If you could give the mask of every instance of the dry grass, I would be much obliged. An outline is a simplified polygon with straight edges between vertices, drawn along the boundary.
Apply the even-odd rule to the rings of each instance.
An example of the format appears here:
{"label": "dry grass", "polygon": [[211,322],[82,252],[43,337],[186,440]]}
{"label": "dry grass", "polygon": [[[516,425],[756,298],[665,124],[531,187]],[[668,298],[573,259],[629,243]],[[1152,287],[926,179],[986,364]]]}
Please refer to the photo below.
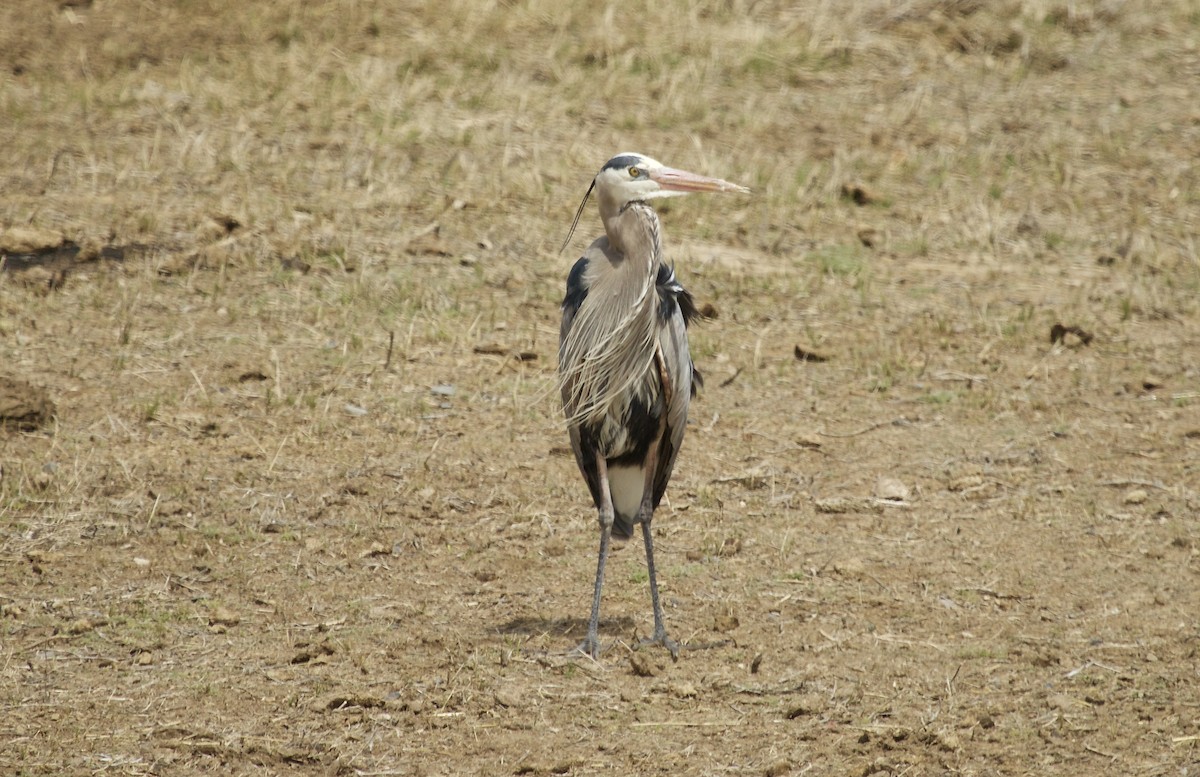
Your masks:
{"label": "dry grass", "polygon": [[[10,3],[0,14],[0,226],[47,230],[84,245],[129,246],[125,259],[73,264],[61,287],[36,272],[0,271],[0,372],[49,388],[59,410],[53,427],[0,437],[0,767],[21,774],[396,773],[1192,774],[1199,768],[1195,661],[1200,360],[1199,16],[1192,2],[632,3],[599,10],[586,4],[444,2],[428,10],[353,2],[242,4]],[[648,624],[643,566],[635,547],[616,556],[605,603],[607,652],[597,664],[568,657],[589,593],[595,531],[551,395],[559,297],[571,254],[556,251],[592,170],[622,148],[752,186],[754,197],[673,200],[663,217],[681,278],[721,315],[694,332],[693,350],[708,379],[659,528],[670,628],[693,644],[722,643],[669,664],[655,653],[631,667],[623,645]],[[1050,343],[1054,323],[1082,328],[1096,339]],[[829,361],[797,361],[796,345]]]}

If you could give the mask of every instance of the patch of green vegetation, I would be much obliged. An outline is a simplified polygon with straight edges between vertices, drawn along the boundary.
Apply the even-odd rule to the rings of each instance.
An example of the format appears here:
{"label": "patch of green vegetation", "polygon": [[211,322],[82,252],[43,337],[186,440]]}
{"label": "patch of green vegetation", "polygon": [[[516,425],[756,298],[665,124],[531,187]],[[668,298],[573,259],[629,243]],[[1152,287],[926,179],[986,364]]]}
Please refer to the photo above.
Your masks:
{"label": "patch of green vegetation", "polygon": [[954,654],[955,658],[961,660],[1000,660],[1008,657],[1008,651],[1001,647],[974,646],[957,649]]}
{"label": "patch of green vegetation", "polygon": [[809,254],[809,258],[824,274],[844,277],[861,275],[864,271],[868,257],[863,247],[859,245],[835,245],[819,249]]}
{"label": "patch of green vegetation", "polygon": [[959,393],[954,391],[934,391],[920,397],[919,401],[926,404],[937,405],[944,405],[952,403],[959,398]]}
{"label": "patch of green vegetation", "polygon": [[897,254],[901,256],[922,257],[927,257],[930,252],[930,246],[928,238],[924,236],[919,236],[897,241],[893,246]]}
{"label": "patch of green vegetation", "polygon": [[899,377],[906,371],[904,367],[892,360],[883,360],[867,368],[867,390],[873,393],[884,393],[888,391],[899,382]]}
{"label": "patch of green vegetation", "polygon": [[145,423],[149,423],[155,421],[158,414],[161,408],[161,398],[155,397],[143,404],[139,410],[138,416],[141,421]]}

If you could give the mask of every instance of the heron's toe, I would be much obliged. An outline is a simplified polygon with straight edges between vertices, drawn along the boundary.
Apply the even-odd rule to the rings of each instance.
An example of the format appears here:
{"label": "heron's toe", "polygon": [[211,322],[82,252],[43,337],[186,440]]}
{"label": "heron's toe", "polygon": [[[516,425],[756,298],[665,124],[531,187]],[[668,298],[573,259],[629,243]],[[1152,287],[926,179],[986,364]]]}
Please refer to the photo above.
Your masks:
{"label": "heron's toe", "polygon": [[673,661],[677,663],[680,649],[680,644],[668,636],[665,631],[650,638],[641,640],[636,644],[636,648],[640,649],[647,646],[658,645],[666,648],[669,652]]}
{"label": "heron's toe", "polygon": [[601,651],[600,640],[596,637],[589,636],[571,651],[571,655],[585,656],[594,660],[598,659]]}

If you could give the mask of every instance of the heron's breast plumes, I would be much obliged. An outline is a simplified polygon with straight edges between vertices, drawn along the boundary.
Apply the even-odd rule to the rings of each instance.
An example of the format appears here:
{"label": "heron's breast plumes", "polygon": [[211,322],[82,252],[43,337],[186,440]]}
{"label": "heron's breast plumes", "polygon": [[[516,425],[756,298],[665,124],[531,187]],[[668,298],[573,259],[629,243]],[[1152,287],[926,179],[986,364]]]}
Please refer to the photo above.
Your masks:
{"label": "heron's breast plumes", "polygon": [[593,288],[579,310],[571,330],[560,346],[560,379],[566,416],[570,424],[584,426],[601,426],[606,418],[618,420],[627,414],[633,398],[649,400],[654,392],[656,374],[653,364],[657,347],[656,316],[657,298],[652,277],[647,277],[634,299],[605,293],[604,289]]}
{"label": "heron's breast plumes", "polygon": [[607,256],[592,256],[585,279],[587,294],[559,348],[559,374],[565,412],[569,425],[592,428],[606,456],[620,455],[624,442],[621,437],[630,408],[635,398],[648,408],[659,401],[661,388],[654,360],[658,346],[658,295],[655,285],[660,253],[658,218],[648,206],[641,205],[622,214],[620,226],[626,229],[619,244],[622,251],[614,262]]}

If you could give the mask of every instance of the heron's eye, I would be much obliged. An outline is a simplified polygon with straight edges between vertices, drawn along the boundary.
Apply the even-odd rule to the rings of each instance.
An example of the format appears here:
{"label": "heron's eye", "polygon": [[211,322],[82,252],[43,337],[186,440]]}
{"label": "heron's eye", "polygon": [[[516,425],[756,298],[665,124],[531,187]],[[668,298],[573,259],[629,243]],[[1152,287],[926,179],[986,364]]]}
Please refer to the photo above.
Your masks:
{"label": "heron's eye", "polygon": [[635,166],[631,166],[628,170],[629,173],[632,178],[638,178],[641,174],[640,169]]}

